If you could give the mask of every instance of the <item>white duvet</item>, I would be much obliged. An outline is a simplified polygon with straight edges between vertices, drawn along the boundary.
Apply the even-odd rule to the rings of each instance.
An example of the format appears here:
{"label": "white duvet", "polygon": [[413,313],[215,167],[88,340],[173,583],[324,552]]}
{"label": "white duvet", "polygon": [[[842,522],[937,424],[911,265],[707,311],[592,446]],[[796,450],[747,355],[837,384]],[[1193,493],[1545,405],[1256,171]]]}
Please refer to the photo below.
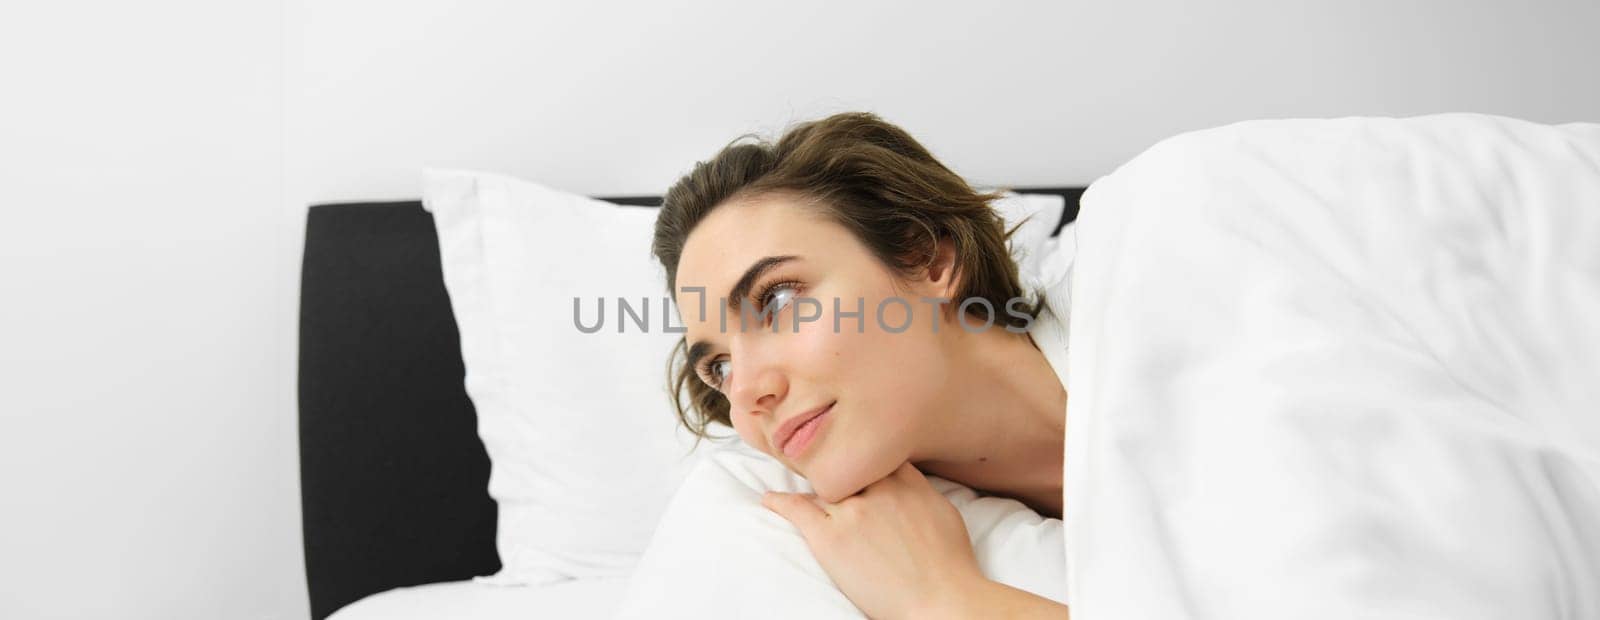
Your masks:
{"label": "white duvet", "polygon": [[1417,118],[1249,122],[1166,140],[1091,187],[1078,220],[1070,326],[1065,524],[1070,602],[1075,620],[1187,618],[1600,619],[1600,125],[1546,126],[1476,114]]}

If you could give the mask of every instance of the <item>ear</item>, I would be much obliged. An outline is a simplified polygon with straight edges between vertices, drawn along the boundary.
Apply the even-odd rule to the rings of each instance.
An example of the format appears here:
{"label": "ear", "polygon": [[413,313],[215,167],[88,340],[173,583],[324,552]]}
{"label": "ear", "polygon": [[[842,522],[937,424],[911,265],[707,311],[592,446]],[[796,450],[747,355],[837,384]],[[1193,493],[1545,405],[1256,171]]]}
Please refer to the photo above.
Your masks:
{"label": "ear", "polygon": [[961,275],[957,269],[955,249],[953,241],[947,238],[941,238],[936,242],[935,255],[927,267],[925,283],[930,287],[931,296],[947,298],[952,298],[957,290],[958,280]]}

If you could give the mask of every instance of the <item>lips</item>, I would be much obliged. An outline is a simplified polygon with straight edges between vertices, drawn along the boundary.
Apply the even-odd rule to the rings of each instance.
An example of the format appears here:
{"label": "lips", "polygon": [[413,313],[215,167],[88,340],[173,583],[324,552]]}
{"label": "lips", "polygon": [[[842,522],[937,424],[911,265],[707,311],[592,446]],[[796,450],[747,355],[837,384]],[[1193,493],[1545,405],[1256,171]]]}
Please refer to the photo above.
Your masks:
{"label": "lips", "polygon": [[835,403],[831,402],[825,405],[791,417],[781,424],[772,437],[772,444],[781,452],[787,453],[788,444],[802,425],[829,411]]}

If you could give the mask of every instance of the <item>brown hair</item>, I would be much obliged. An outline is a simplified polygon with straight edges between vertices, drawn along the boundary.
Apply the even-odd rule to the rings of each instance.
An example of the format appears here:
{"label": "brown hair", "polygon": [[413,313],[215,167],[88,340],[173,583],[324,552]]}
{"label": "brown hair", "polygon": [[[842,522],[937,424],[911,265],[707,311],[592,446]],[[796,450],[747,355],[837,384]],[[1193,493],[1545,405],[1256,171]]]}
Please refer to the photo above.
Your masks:
{"label": "brown hair", "polygon": [[[996,325],[1023,327],[1029,319],[999,312],[1009,300],[1023,297],[1017,266],[1006,246],[1015,228],[1006,231],[1002,218],[989,204],[999,193],[978,193],[903,130],[872,113],[841,113],[791,127],[774,145],[750,134],[738,137],[708,161],[700,162],[666,192],[654,233],[652,251],[666,269],[668,294],[675,294],[677,269],[685,241],[696,225],[721,204],[775,192],[794,192],[815,203],[827,216],[853,233],[882,263],[897,273],[909,276],[934,261],[937,239],[950,239],[954,248],[958,291],[947,311],[969,297],[987,299]],[[668,362],[669,391],[680,421],[698,437],[709,437],[706,431],[712,421],[732,427],[726,396],[702,382],[686,363],[686,342],[680,339]],[[969,304],[968,313],[986,321],[991,318],[982,304]],[[1042,295],[1026,306],[1028,317],[1036,317],[1043,308]]]}

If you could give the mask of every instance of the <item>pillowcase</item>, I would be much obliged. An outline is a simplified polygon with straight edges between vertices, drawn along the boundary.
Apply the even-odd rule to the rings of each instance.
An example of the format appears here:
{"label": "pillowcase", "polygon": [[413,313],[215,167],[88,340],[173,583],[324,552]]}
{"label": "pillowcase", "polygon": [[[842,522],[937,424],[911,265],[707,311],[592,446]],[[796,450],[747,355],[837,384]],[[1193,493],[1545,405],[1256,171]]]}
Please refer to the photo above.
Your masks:
{"label": "pillowcase", "polygon": [[[809,550],[801,534],[786,519],[760,505],[764,491],[811,492],[810,484],[775,460],[741,443],[715,446],[693,470],[670,505],[651,544],[632,577],[617,617],[622,619],[689,618],[790,618],[810,620],[863,617],[860,611],[839,591]],[[964,519],[982,572],[992,579],[1065,604],[1067,583],[1062,521],[1042,517],[1016,500],[981,496],[965,486],[930,475],[927,479],[958,508]]]}
{"label": "pillowcase", "polygon": [[[424,174],[424,205],[434,216],[440,242],[443,276],[460,333],[467,393],[476,407],[479,431],[492,465],[488,492],[499,504],[497,547],[503,567],[490,583],[534,585],[572,578],[625,576],[640,558],[663,511],[693,464],[693,437],[679,425],[670,405],[666,374],[668,358],[680,335],[663,329],[672,308],[665,287],[665,274],[649,251],[658,208],[619,206],[502,175],[458,170],[427,170]],[[1048,238],[1065,205],[1059,196],[1010,195],[994,204],[1009,222],[1033,215],[1014,238],[1013,253],[1020,258],[1037,254],[1037,242]],[[683,325],[673,314],[670,325]],[[647,322],[642,331],[634,317]]]}
{"label": "pillowcase", "polygon": [[1039,194],[1019,194],[1013,191],[1006,191],[1003,198],[990,203],[1005,221],[1007,228],[1023,222],[1011,238],[1011,254],[1018,264],[1020,273],[1025,276],[1040,273],[1047,256],[1055,251],[1058,237],[1051,236],[1064,214],[1065,208],[1065,198],[1059,195]]}
{"label": "pillowcase", "polygon": [[[488,492],[499,503],[497,546],[503,569],[487,582],[535,585],[569,578],[626,576],[649,540],[654,524],[690,465],[691,435],[679,428],[666,394],[666,360],[679,335],[666,332],[665,275],[649,252],[657,208],[618,206],[504,176],[466,171],[428,170],[424,177],[424,205],[434,216],[439,237],[443,278],[460,331],[466,390],[477,411],[479,433],[492,464]],[[649,321],[644,331],[621,312],[620,299]],[[586,334],[576,324],[601,328]]]}

